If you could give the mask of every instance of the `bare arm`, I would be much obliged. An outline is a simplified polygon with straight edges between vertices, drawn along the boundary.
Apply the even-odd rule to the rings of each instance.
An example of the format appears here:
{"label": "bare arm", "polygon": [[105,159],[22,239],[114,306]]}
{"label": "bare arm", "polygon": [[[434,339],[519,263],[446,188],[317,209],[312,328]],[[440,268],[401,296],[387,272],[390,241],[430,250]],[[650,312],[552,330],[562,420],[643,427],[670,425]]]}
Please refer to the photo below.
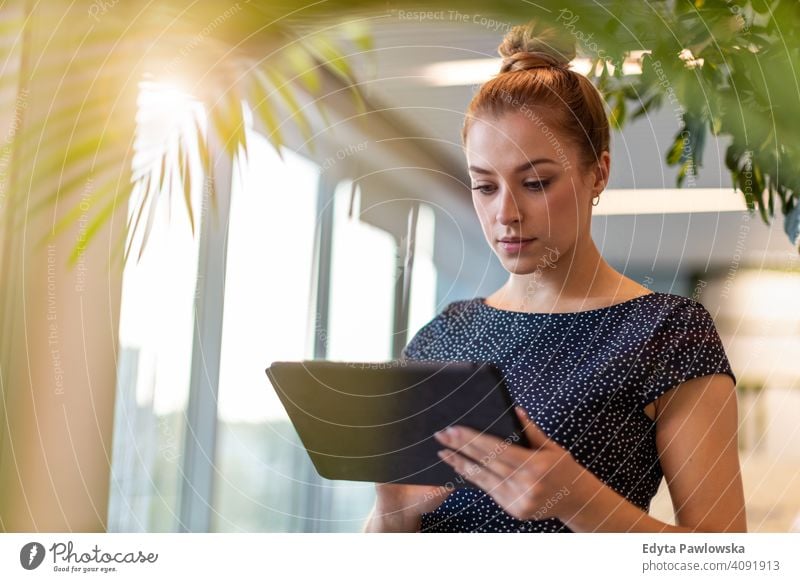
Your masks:
{"label": "bare arm", "polygon": [[673,526],[652,517],[607,486],[589,471],[584,471],[574,485],[583,493],[572,498],[588,500],[579,507],[569,507],[560,518],[575,532],[607,531],[614,532],[746,532],[746,512],[738,453],[738,418],[735,385],[728,375],[716,374],[690,380],[669,391],[656,401],[656,440],[660,461],[672,499],[677,525]]}

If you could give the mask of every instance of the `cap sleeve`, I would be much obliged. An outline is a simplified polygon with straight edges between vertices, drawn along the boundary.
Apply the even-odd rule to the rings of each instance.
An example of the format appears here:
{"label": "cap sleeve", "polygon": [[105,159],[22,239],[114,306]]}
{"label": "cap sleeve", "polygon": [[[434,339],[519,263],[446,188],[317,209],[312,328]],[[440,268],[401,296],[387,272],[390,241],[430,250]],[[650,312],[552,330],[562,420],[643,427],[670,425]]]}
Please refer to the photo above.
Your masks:
{"label": "cap sleeve", "polygon": [[418,359],[419,346],[422,340],[422,336],[425,335],[427,326],[431,324],[424,325],[405,346],[402,350],[399,359],[402,360]]}
{"label": "cap sleeve", "polygon": [[735,385],[737,380],[729,361],[711,314],[700,302],[690,300],[669,312],[653,336],[648,353],[650,364],[650,371],[640,393],[642,406],[645,406],[673,388],[688,380],[714,374],[726,374],[731,377]]}
{"label": "cap sleeve", "polygon": [[460,301],[455,301],[450,303],[438,314],[419,329],[413,337],[402,350],[398,360],[425,359],[425,349],[430,343],[438,340],[446,328],[445,323],[445,319],[449,316],[452,309]]}
{"label": "cap sleeve", "polygon": [[444,341],[451,332],[453,320],[457,315],[461,307],[467,304],[470,300],[460,299],[451,302],[426,324],[422,326],[406,345],[400,353],[400,360],[423,360],[431,357],[430,351],[432,347]]}

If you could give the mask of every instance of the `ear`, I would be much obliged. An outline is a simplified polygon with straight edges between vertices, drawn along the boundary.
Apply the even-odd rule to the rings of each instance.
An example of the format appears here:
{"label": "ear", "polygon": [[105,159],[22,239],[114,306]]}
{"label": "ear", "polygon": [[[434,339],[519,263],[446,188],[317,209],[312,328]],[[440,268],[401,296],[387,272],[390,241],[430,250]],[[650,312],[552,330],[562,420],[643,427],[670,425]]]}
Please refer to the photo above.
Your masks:
{"label": "ear", "polygon": [[594,171],[594,179],[592,184],[593,196],[599,194],[607,187],[610,174],[610,153],[607,151],[602,151],[596,162],[592,167]]}

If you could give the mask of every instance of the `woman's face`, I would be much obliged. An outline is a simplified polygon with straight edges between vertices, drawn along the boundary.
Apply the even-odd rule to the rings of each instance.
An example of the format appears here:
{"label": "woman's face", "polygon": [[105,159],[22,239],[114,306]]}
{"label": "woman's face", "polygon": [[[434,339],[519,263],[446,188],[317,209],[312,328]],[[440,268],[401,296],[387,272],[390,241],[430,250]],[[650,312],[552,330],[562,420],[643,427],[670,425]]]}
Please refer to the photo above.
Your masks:
{"label": "woman's face", "polygon": [[[559,135],[551,116],[544,112],[528,110],[503,114],[499,119],[479,118],[474,120],[466,137],[466,155],[471,179],[472,199],[486,239],[507,270],[516,274],[528,274],[543,266],[542,261],[552,262],[569,253],[590,235],[591,205],[592,197],[601,191],[604,184],[597,179],[598,172],[581,170],[577,148]],[[505,243],[500,240],[507,237],[533,240],[521,243]],[[609,153],[603,152],[601,159],[607,168]]]}

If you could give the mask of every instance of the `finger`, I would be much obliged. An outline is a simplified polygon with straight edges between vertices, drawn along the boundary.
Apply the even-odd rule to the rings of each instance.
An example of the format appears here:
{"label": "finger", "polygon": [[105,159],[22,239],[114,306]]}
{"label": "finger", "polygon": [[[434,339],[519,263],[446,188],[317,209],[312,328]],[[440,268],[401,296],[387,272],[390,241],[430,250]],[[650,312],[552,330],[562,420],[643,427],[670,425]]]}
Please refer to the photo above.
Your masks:
{"label": "finger", "polygon": [[439,451],[441,457],[459,474],[490,496],[500,507],[507,508],[510,499],[514,499],[519,496],[513,491],[512,482],[478,466],[467,457],[451,450]]}
{"label": "finger", "polygon": [[516,468],[521,461],[512,454],[504,456],[506,452],[514,447],[509,439],[503,439],[491,434],[483,433],[469,427],[459,425],[454,427],[455,432],[441,431],[435,435],[439,442],[481,463],[499,463],[507,466],[503,469],[497,471],[507,475],[509,468]]}
{"label": "finger", "polygon": [[478,464],[469,458],[455,451],[449,450],[443,450],[438,453],[440,457],[462,476],[483,490],[489,492],[503,485],[506,481],[506,477],[498,474],[489,468]]}
{"label": "finger", "polygon": [[515,406],[515,410],[522,424],[525,435],[531,448],[540,448],[551,445],[554,441],[537,425],[530,418],[525,410],[519,406]]}

